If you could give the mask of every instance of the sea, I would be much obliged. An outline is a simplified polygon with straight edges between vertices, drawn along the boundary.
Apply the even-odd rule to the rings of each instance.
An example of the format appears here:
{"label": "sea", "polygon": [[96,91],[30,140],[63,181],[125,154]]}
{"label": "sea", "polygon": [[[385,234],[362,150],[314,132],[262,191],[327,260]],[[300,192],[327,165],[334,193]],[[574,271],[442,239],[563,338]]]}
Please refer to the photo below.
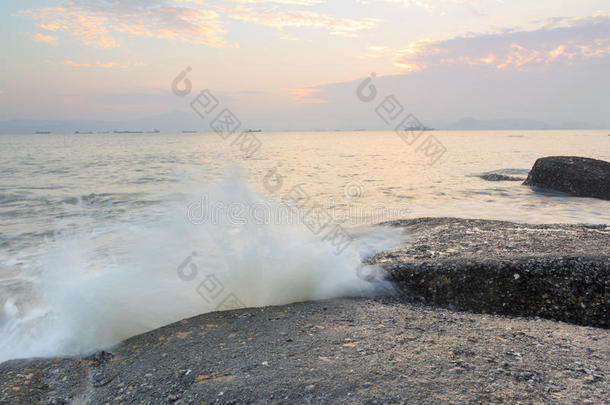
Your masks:
{"label": "sea", "polygon": [[409,243],[408,232],[378,225],[396,219],[424,217],[482,218],[530,223],[610,224],[610,201],[577,197],[522,185],[533,163],[540,157],[561,155],[582,156],[610,161],[609,130],[520,131],[427,131],[408,134],[389,131],[279,132],[251,132],[227,136],[214,133],[68,134],[0,135],[0,361],[23,357],[79,355],[110,347],[126,338],[192,316],[212,311],[348,296],[392,294],[381,269],[362,265],[362,260],[376,252]]}

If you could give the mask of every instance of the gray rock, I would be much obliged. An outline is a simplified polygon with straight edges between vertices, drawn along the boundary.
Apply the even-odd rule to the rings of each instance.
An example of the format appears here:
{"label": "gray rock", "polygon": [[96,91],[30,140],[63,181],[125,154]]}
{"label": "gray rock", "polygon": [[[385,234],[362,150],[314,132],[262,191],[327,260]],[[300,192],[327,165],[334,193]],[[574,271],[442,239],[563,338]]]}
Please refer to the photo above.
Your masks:
{"label": "gray rock", "polygon": [[492,173],[486,173],[482,175],[481,174],[480,178],[487,181],[523,181],[523,178],[505,175],[504,174]]}
{"label": "gray rock", "polygon": [[468,311],[518,316],[535,316],[583,325],[610,328],[610,303],[606,292],[610,290],[610,228],[604,225],[536,225],[476,219],[441,218],[420,218],[390,222],[391,226],[407,228],[412,238],[405,247],[378,254],[368,259],[368,263],[380,265],[386,269],[389,278],[408,301]]}
{"label": "gray rock", "polygon": [[525,178],[529,172],[529,170],[520,169],[512,168],[505,168],[487,172],[477,175],[480,178],[487,181],[519,181],[524,182]]}
{"label": "gray rock", "polygon": [[593,197],[603,199],[610,200],[610,162],[582,157],[556,156],[541,158],[536,161],[524,184],[536,187],[564,192],[583,197]]}
{"label": "gray rock", "polygon": [[[12,360],[0,364],[0,404],[126,403],[131,404],[188,403],[407,403],[605,403],[608,399],[610,367],[610,330],[533,318],[518,318],[454,311],[409,303],[399,297],[371,299],[345,299],[203,314],[133,337],[108,350],[79,358]],[[392,226],[406,227],[414,236],[406,247],[376,255],[370,260],[387,268],[391,279],[407,297],[422,296],[424,302],[476,311],[539,316],[607,327],[610,260],[610,230],[607,226],[553,225],[528,225],[507,222],[448,218],[425,218],[392,222]]]}
{"label": "gray rock", "polygon": [[[550,321],[456,312],[404,303],[394,299],[338,299],[332,301],[299,303],[291,305],[210,313],[172,324],[129,339],[111,349],[113,357],[106,356],[102,363],[87,358],[15,360],[0,364],[0,404],[62,404],[66,403],[111,404],[214,404],[318,404],[351,403],[379,404],[540,403],[607,403],[610,369],[610,331]],[[91,384],[90,376],[101,369],[115,378],[102,385]],[[293,341],[285,344],[280,337],[281,332],[290,334]]]}

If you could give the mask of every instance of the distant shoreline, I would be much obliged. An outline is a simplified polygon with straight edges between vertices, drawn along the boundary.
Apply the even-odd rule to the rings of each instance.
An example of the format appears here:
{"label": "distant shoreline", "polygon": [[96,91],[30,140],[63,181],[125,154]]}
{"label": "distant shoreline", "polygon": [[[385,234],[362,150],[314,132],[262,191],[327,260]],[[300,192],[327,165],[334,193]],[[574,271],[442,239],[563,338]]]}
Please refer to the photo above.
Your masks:
{"label": "distant shoreline", "polygon": [[[76,135],[85,134],[89,135],[114,134],[199,134],[203,135],[208,134],[216,134],[210,130],[159,130],[158,132],[150,131],[140,131],[136,130],[132,131],[125,130],[125,131],[104,130],[96,131],[84,131],[70,129],[64,130],[59,130],[39,131],[31,130],[9,131],[0,129],[0,135],[26,135],[39,134],[62,135]],[[488,129],[453,129],[432,128],[424,130],[427,132],[445,133],[466,132],[521,132],[525,131],[532,132],[572,132],[576,131],[581,132],[604,132],[610,134],[610,128],[591,129],[587,128],[583,129]],[[268,129],[259,131],[262,133],[341,133],[384,132],[396,132],[387,128],[382,128],[378,129],[336,129],[286,130]],[[259,133],[257,130],[252,132]]]}

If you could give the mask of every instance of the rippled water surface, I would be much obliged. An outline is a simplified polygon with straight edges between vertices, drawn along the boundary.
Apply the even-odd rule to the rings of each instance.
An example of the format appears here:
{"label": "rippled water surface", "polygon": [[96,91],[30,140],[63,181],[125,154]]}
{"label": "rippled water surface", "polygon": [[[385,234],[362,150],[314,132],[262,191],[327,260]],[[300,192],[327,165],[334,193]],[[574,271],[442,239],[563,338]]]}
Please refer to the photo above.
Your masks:
{"label": "rippled water surface", "polygon": [[[237,166],[241,167],[244,181],[273,198],[297,184],[342,218],[357,217],[351,221],[357,225],[360,214],[382,206],[388,211],[413,217],[445,215],[502,219],[531,222],[580,222],[609,223],[608,202],[534,191],[517,181],[486,181],[477,176],[495,170],[516,177],[525,177],[537,157],[552,155],[576,155],[610,160],[610,136],[604,131],[476,131],[472,132],[433,132],[446,147],[448,152],[433,166],[429,166],[424,156],[391,132],[273,133],[257,134],[263,145],[251,159],[244,159],[237,146],[212,134],[115,134],[79,135],[0,135],[0,223],[4,247],[17,247],[24,242],[52,234],[57,219],[81,215],[83,210],[94,217],[128,220],[155,205],[175,184],[189,178],[203,183],[216,180]],[[276,196],[263,187],[266,174],[276,167],[284,182]]]}
{"label": "rippled water surface", "polygon": [[[260,133],[261,148],[250,158],[245,158],[237,145],[214,134],[0,135],[0,309],[0,359],[22,355],[78,352],[203,310],[181,308],[152,321],[144,319],[145,307],[160,300],[151,291],[163,290],[162,276],[149,285],[141,279],[157,268],[174,270],[186,257],[203,246],[226,265],[229,255],[251,264],[254,257],[272,258],[277,264],[299,259],[299,255],[277,246],[307,245],[312,232],[282,228],[282,218],[267,227],[244,223],[244,208],[264,217],[286,195],[297,189],[347,229],[398,218],[426,216],[450,216],[496,219],[537,223],[610,223],[610,202],[536,190],[521,184],[537,157],[553,155],[574,155],[610,160],[610,138],[607,131],[506,131],[432,132],[448,150],[432,167],[425,156],[392,132]],[[93,317],[91,308],[115,307],[118,314],[134,304],[133,298],[145,305],[130,318],[107,318],[110,311],[98,313],[98,329],[110,323],[132,323],[135,316],[143,325],[100,340],[73,335]],[[190,229],[212,211],[207,204],[214,202],[221,213],[232,212],[227,221],[239,227],[225,235],[224,219],[211,220],[195,233]],[[313,269],[352,267],[331,260],[299,266],[298,274]],[[123,280],[96,279],[113,270],[123,275],[140,266],[138,276]],[[31,348],[24,336],[36,339],[42,333],[55,336],[39,348]],[[491,173],[512,177],[514,181],[489,181],[480,176]],[[84,315],[60,315],[75,306],[84,308]],[[77,350],[66,350],[75,340],[90,341]],[[272,299],[251,298],[247,305],[276,302]],[[317,254],[318,248],[303,253],[303,263]],[[26,342],[20,350],[6,349],[17,340]],[[102,292],[122,288],[126,293],[118,296]],[[53,325],[39,330],[34,327],[51,319]],[[193,213],[205,204],[193,225]],[[133,286],[144,286],[140,295],[134,293]],[[354,261],[367,252],[354,252]],[[253,245],[258,246],[255,253],[247,251]],[[274,267],[266,261],[261,268]],[[222,246],[227,239],[235,243]],[[79,279],[84,274],[94,279]],[[50,289],[63,291],[54,295]]]}

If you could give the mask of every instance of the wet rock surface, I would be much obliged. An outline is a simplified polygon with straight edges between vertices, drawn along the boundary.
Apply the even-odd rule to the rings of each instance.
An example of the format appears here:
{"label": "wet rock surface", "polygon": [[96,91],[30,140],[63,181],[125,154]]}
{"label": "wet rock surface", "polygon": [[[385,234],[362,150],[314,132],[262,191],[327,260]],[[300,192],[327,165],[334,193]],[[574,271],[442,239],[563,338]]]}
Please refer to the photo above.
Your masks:
{"label": "wet rock surface", "polygon": [[[80,359],[14,360],[0,364],[0,404],[123,403],[127,404],[250,403],[454,403],[604,403],[610,392],[610,331],[549,321],[456,312],[403,303],[395,299],[340,299],[329,301],[206,314],[176,323],[130,339],[104,353]],[[104,384],[96,384],[98,373],[110,376]]]}
{"label": "wet rock surface", "polygon": [[529,172],[528,170],[508,168],[506,169],[500,169],[483,173],[477,176],[482,179],[488,181],[519,181],[524,182],[525,178]]}
{"label": "wet rock surface", "polygon": [[524,184],[536,187],[564,192],[583,197],[593,197],[603,199],[610,200],[610,162],[582,157],[559,156],[541,158],[536,161]]}
{"label": "wet rock surface", "polygon": [[422,218],[390,222],[388,226],[405,227],[412,235],[412,240],[405,247],[375,255],[367,262],[379,264],[388,271],[388,278],[393,281],[405,300],[463,310],[521,316],[536,316],[584,325],[608,328],[610,324],[610,306],[608,293],[610,285],[610,228],[606,226],[566,225],[535,225],[496,221],[448,218]]}
{"label": "wet rock surface", "polygon": [[[402,294],[393,298],[367,299],[345,299],[211,313],[184,320],[129,339],[112,348],[81,358],[11,360],[0,365],[0,404],[71,404],[310,403],[508,403],[605,403],[610,395],[610,330],[537,318],[509,317],[492,313],[534,315],[607,327],[610,232],[607,226],[529,225],[508,222],[446,218],[423,218],[389,223],[409,230],[413,237],[405,247],[373,256],[370,261],[384,266]],[[419,302],[484,313],[461,312],[425,305]]]}
{"label": "wet rock surface", "polygon": [[480,176],[483,180],[492,181],[523,181],[524,179],[520,177],[511,176],[502,174],[494,173],[486,173]]}

